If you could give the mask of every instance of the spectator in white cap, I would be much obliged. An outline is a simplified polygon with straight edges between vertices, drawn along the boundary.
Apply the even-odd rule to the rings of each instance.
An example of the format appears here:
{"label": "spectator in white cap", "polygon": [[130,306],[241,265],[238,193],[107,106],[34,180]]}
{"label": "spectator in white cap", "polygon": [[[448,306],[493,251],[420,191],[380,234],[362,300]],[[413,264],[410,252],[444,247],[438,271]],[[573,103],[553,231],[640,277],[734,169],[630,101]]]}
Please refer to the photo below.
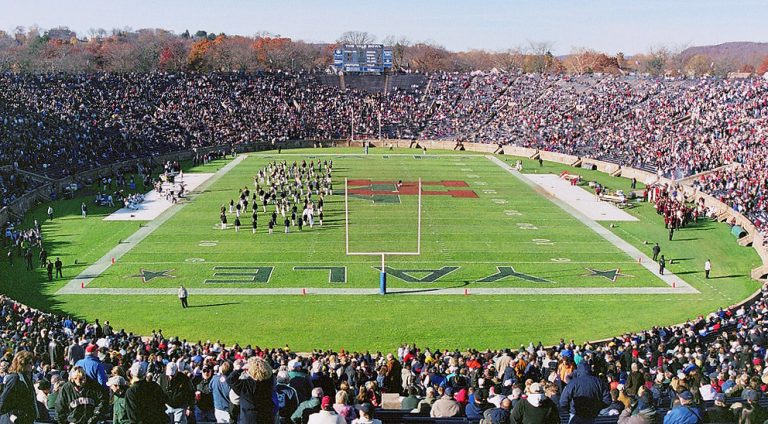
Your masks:
{"label": "spectator in white cap", "polygon": [[556,424],[560,422],[559,412],[556,404],[544,394],[544,388],[538,383],[532,383],[528,390],[528,395],[525,399],[521,399],[511,411],[510,421],[515,424],[531,423]]}
{"label": "spectator in white cap", "polygon": [[178,365],[174,362],[169,362],[166,366],[165,373],[159,377],[158,383],[165,393],[167,397],[166,405],[167,405],[166,413],[174,424],[186,424],[188,413],[192,413],[191,407],[194,405],[195,397],[194,388],[189,378],[183,372],[179,372]]}
{"label": "spectator in white cap", "polygon": [[128,387],[127,381],[122,376],[116,375],[112,375],[108,380],[107,384],[112,392],[113,413],[112,418],[113,424],[128,424],[129,421],[125,407],[125,393]]}

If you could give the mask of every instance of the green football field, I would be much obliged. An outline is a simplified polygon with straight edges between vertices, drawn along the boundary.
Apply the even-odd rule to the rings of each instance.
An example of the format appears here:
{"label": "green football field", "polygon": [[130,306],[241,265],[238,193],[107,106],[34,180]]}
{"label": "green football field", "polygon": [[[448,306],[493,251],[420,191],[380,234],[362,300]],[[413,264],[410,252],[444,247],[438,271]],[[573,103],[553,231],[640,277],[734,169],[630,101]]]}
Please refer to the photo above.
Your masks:
{"label": "green football field", "polygon": [[[0,285],[7,295],[37,307],[90,319],[110,320],[116,327],[142,334],[161,327],[165,334],[194,339],[214,339],[265,346],[289,345],[297,351],[317,348],[391,349],[405,342],[444,348],[497,348],[535,341],[554,342],[563,337],[584,340],[613,336],[631,330],[675,323],[740,301],[760,287],[747,276],[759,259],[751,249],[739,247],[725,225],[705,221],[678,232],[674,242],[666,242],[666,230],[650,204],[639,204],[628,211],[639,221],[598,223],[649,256],[650,242],[659,241],[666,256],[676,261],[667,268],[700,293],[678,294],[630,255],[484,155],[435,151],[425,156],[406,149],[362,155],[359,149],[309,149],[249,154],[225,174],[221,169],[231,161],[222,160],[184,172],[215,173],[215,181],[202,192],[192,192],[189,201],[166,212],[170,217],[137,244],[125,241],[145,223],[102,220],[113,211],[98,207],[86,220],[77,215],[81,198],[54,202],[58,218],[43,225],[47,249],[65,262],[65,278],[48,283],[42,270],[24,271],[20,257]],[[323,225],[284,233],[281,216],[273,234],[267,233],[268,214],[260,211],[257,233],[251,233],[250,211],[242,217],[243,227],[235,233],[232,214],[226,231],[218,225],[219,208],[238,196],[238,188],[252,187],[257,171],[275,160],[333,161],[334,194],[326,198]],[[116,245],[126,252],[98,275],[89,275],[86,287],[73,294],[57,293],[73,278],[105,257]],[[381,256],[350,255],[346,252],[421,252],[417,255],[386,255],[389,295],[378,295]],[[568,169],[614,189],[629,189],[629,181],[591,171]],[[547,163],[543,166],[525,159],[523,173],[559,173],[568,166]],[[190,308],[182,311],[173,290],[183,283],[190,291]],[[26,223],[45,218],[46,203],[27,214]],[[711,257],[716,278],[704,281],[702,266]],[[420,232],[417,183],[422,180]],[[511,166],[520,158],[497,156]],[[344,194],[344,179],[350,180],[348,199]]]}

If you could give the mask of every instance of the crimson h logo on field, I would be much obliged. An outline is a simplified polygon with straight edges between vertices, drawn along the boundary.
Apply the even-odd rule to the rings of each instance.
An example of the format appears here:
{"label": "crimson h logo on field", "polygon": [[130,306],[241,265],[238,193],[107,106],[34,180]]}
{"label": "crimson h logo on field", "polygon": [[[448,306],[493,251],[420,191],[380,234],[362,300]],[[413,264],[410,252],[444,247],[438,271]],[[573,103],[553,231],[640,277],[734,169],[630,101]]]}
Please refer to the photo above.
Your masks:
{"label": "crimson h logo on field", "polygon": [[[347,181],[347,194],[360,197],[366,197],[370,196],[374,201],[379,201],[385,203],[399,203],[390,201],[386,198],[397,196],[415,196],[419,194],[419,181],[404,181],[400,182],[388,181],[374,181],[367,179],[356,179]],[[469,187],[469,184],[464,181],[456,180],[442,180],[440,181],[421,181],[422,187],[421,194],[425,196],[449,196],[455,198],[477,198],[479,197],[475,191],[471,190],[453,189],[458,188]],[[425,190],[423,186],[427,186],[430,190]]]}

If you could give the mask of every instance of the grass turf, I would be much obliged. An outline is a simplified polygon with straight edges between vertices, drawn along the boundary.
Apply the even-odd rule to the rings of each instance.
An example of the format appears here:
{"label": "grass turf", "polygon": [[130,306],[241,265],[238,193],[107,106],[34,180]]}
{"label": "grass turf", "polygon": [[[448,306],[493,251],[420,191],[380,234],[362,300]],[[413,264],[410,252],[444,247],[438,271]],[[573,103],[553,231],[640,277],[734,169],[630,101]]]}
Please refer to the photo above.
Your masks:
{"label": "grass turf", "polygon": [[[341,192],[343,177],[390,181],[418,179],[466,181],[479,198],[423,197],[422,256],[388,258],[388,265],[400,269],[435,269],[445,266],[461,267],[432,283],[409,283],[390,276],[390,287],[595,287],[663,287],[663,283],[622,252],[481,155],[445,152],[418,159],[405,149],[368,156],[341,156],[358,150],[311,150],[279,156],[273,153],[254,154],[216,182],[95,281],[93,287],[176,287],[180,281],[189,287],[211,287],[216,266],[274,266],[269,283],[229,283],[225,287],[377,287],[379,258],[344,255],[344,207]],[[698,295],[578,296],[553,295],[483,296],[192,296],[192,308],[181,311],[174,296],[63,296],[54,294],[66,281],[45,282],[44,272],[25,272],[20,257],[0,287],[10,296],[37,307],[87,318],[107,319],[134,332],[145,333],[157,328],[192,339],[219,339],[273,346],[287,344],[302,351],[313,348],[390,349],[402,341],[445,347],[501,347],[532,341],[554,342],[562,336],[582,340],[611,336],[624,331],[677,322],[742,300],[759,286],[746,276],[759,260],[751,249],[739,248],[725,226],[707,221],[677,233],[677,240],[667,244],[663,226],[651,206],[644,204],[629,211],[641,221],[616,223],[614,232],[643,251],[650,251],[644,241],[662,241],[662,252],[677,261],[668,267],[702,292]],[[280,224],[272,236],[265,233],[266,216],[260,214],[258,235],[251,234],[249,213],[240,232],[217,230],[218,208],[237,195],[237,187],[252,186],[253,175],[271,159],[325,159],[328,152],[333,152],[335,194],[326,201],[324,227],[284,235]],[[85,220],[78,216],[81,198],[54,203],[58,219],[42,224],[51,256],[62,256],[68,279],[75,275],[137,229],[137,222],[109,222],[100,220],[109,210],[98,208]],[[415,248],[415,196],[400,196],[400,203],[371,203],[371,198],[350,198],[350,243],[355,250],[411,250]],[[552,281],[544,284],[512,278],[492,283],[475,282],[495,272],[495,265],[512,265],[516,271]],[[327,271],[293,271],[294,266],[347,266],[347,283],[329,284]],[[578,173],[612,188],[629,189],[629,181],[579,169]],[[174,279],[157,279],[145,284],[133,276],[141,269],[173,270]],[[603,278],[585,277],[586,268],[619,269],[626,275],[613,283]],[[524,172],[558,173],[568,166],[524,160]],[[703,280],[702,267],[706,257],[713,259],[715,279]],[[215,172],[225,160],[184,172]],[[45,218],[45,204],[28,214],[26,221]],[[205,262],[184,262],[190,258],[203,258]],[[411,272],[418,279],[427,272]],[[501,157],[511,163],[519,158]]]}

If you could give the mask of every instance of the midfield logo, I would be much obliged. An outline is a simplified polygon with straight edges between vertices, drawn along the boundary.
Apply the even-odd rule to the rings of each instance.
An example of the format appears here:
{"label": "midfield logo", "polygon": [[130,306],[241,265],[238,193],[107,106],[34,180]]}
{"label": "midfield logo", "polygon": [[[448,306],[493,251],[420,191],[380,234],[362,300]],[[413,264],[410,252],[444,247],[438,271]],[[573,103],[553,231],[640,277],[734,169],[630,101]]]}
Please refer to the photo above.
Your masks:
{"label": "midfield logo", "polygon": [[[365,179],[351,180],[347,181],[348,189],[348,194],[352,195],[377,198],[385,196],[418,195],[418,182],[409,181],[399,183],[391,181],[373,181]],[[472,190],[455,190],[450,188],[461,187],[470,187],[466,182],[453,180],[443,180],[441,181],[422,181],[422,195],[429,196],[450,196],[456,198],[478,198],[479,196]],[[425,186],[432,188],[448,188],[448,190],[426,190]],[[379,201],[387,201],[383,199]]]}

